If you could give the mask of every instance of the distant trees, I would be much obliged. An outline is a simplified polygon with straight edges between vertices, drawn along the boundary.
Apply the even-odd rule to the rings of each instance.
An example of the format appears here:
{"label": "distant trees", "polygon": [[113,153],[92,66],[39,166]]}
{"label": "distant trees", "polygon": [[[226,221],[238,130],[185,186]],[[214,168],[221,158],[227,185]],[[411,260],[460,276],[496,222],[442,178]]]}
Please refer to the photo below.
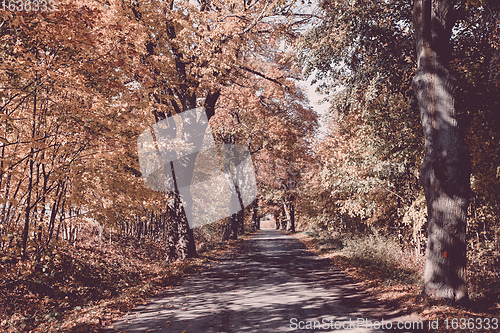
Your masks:
{"label": "distant trees", "polygon": [[260,183],[260,198],[267,206],[271,206],[275,216],[281,215],[280,217],[283,221],[282,229],[295,232],[295,213],[297,203],[303,195],[303,189],[307,187],[306,183],[302,181],[302,176],[306,169],[308,164],[312,162],[310,151],[313,138],[316,133],[318,123],[317,116],[311,108],[307,107],[307,100],[300,90],[296,90],[295,94],[291,94],[279,103],[271,99],[264,104],[274,117],[266,119],[273,121],[272,129],[267,134],[269,139],[262,152],[255,158],[258,166],[257,178]]}
{"label": "distant trees", "polygon": [[[249,74],[235,86],[224,89],[217,112],[213,119],[214,129],[216,140],[224,142],[233,140],[248,145],[256,170],[259,189],[259,199],[266,196],[265,189],[271,189],[290,196],[298,190],[293,186],[286,192],[286,184],[293,185],[288,178],[292,177],[297,182],[297,176],[293,174],[297,163],[307,155],[309,140],[315,131],[317,124],[317,116],[309,106],[304,94],[291,78],[299,75],[291,67],[291,63],[285,59],[286,54],[275,46],[268,46],[267,54],[281,62],[280,69],[272,62],[266,64],[271,72],[275,73],[278,77],[287,78],[281,87],[271,80]],[[284,203],[283,198],[277,203],[281,208]],[[230,238],[236,237],[233,231]],[[288,204],[293,204],[291,199]]]}

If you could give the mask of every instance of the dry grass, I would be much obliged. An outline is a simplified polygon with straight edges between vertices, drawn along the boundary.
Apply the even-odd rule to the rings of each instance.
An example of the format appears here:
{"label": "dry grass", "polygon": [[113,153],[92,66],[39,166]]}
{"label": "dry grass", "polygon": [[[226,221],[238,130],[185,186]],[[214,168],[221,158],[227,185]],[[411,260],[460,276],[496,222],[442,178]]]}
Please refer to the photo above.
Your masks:
{"label": "dry grass", "polygon": [[[450,321],[454,318],[500,318],[500,306],[497,295],[492,294],[491,285],[481,285],[481,279],[477,279],[473,276],[469,277],[470,289],[482,291],[471,296],[471,303],[466,307],[454,307],[421,295],[421,285],[423,273],[423,263],[422,258],[415,258],[404,251],[386,238],[351,239],[346,242],[347,247],[344,251],[336,246],[334,250],[325,250],[324,242],[318,237],[312,237],[302,233],[293,235],[298,239],[310,250],[317,254],[330,259],[332,264],[345,272],[377,299],[389,302],[409,314],[415,314],[427,321],[439,319],[441,324],[438,329],[432,332],[457,332],[452,327],[446,328],[444,324],[445,318]],[[492,332],[498,330],[478,330],[460,329],[459,332]],[[491,273],[480,272],[490,277]],[[390,251],[383,248],[386,244]],[[487,280],[491,283],[491,279]]]}

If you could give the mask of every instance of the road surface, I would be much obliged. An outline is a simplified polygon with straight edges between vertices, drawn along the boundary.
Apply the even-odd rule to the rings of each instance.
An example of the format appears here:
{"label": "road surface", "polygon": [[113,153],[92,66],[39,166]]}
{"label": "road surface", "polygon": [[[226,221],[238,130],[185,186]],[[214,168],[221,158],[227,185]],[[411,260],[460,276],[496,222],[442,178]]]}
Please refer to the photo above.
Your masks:
{"label": "road surface", "polygon": [[414,332],[414,329],[396,330],[396,325],[419,325],[403,321],[410,318],[401,317],[398,311],[389,310],[381,303],[374,300],[361,290],[340,271],[328,264],[328,261],[306,250],[303,244],[293,237],[271,229],[265,229],[254,235],[245,242],[238,254],[220,259],[207,270],[197,275],[186,278],[176,287],[145,305],[138,307],[118,321],[107,332],[191,332],[195,333],[222,332],[384,332],[392,325],[392,331],[403,332]]}

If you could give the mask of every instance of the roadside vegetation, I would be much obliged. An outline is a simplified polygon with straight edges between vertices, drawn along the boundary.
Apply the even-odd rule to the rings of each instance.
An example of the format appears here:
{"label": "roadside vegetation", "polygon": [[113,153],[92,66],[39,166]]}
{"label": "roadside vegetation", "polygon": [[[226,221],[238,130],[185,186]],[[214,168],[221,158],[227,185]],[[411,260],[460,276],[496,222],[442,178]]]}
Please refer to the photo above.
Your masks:
{"label": "roadside vegetation", "polygon": [[[422,288],[425,260],[425,256],[416,254],[412,249],[408,249],[392,238],[374,234],[367,236],[340,235],[333,233],[327,233],[312,229],[307,229],[294,235],[312,251],[323,257],[328,258],[333,266],[342,270],[360,286],[378,299],[404,311],[405,314],[414,314],[426,321],[439,319],[442,324],[444,319],[463,318],[498,318],[500,311],[498,279],[493,273],[495,258],[490,258],[490,265],[486,270],[483,262],[479,260],[482,255],[479,251],[475,252],[469,250],[468,273],[468,280],[471,298],[470,302],[467,306],[457,307],[444,302],[435,300],[422,294]],[[447,331],[444,326],[440,324],[440,329],[432,332],[456,332],[450,326]]]}
{"label": "roadside vegetation", "polygon": [[170,262],[166,261],[166,250],[163,243],[146,238],[140,240],[111,231],[106,232],[100,236],[98,232],[84,232],[74,246],[55,246],[51,255],[47,256],[40,264],[29,267],[10,264],[4,261],[1,265],[10,272],[1,283],[0,314],[0,330],[7,333],[20,332],[97,332],[135,306],[144,303],[151,297],[179,283],[186,274],[193,274],[210,266],[210,261],[224,254],[229,254],[243,239],[221,243],[220,238],[225,223],[217,223],[197,230],[196,235],[199,257],[182,261]]}
{"label": "roadside vegetation", "polygon": [[[500,300],[500,8],[499,0],[323,1],[314,4],[301,1],[165,0],[60,0],[57,11],[12,10],[11,0],[0,13],[0,331],[92,331],[125,309],[168,286],[222,249],[221,240],[232,245],[246,229],[257,230],[259,217],[272,216],[281,231],[305,230],[314,240],[315,248],[331,257],[334,264],[359,278],[367,288],[426,316],[498,315]],[[212,224],[192,229],[177,185],[159,192],[146,187],[139,158],[137,139],[163,120],[193,109],[203,107],[213,143],[244,146],[254,164],[257,198],[244,209]],[[312,79],[329,108],[321,117],[314,111],[299,81]],[[201,167],[184,179],[189,186],[214,175]],[[211,188],[203,191],[203,199],[224,197]],[[202,165],[196,152],[188,158],[192,166]],[[432,46],[432,52],[417,52],[424,44]],[[234,204],[240,186],[232,182]],[[443,91],[444,100],[434,99],[436,91]],[[433,8],[443,15],[435,15],[421,8]],[[218,158],[213,158],[214,170],[221,169]],[[432,18],[442,20],[441,24],[429,24]],[[440,116],[431,122],[425,119],[436,114]],[[434,59],[419,58],[432,53]]]}

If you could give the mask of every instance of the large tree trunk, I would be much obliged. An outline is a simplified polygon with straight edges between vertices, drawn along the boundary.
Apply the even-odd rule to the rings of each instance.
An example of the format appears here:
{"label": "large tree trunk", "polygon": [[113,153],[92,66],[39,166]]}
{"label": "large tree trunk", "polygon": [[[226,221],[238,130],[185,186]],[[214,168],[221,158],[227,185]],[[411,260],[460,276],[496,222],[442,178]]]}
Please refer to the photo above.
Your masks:
{"label": "large tree trunk", "polygon": [[[193,202],[189,194],[186,192],[182,201],[175,179],[175,170],[172,162],[170,166],[174,179],[175,188],[174,215],[175,213],[173,224],[168,233],[167,250],[167,256],[169,260],[174,260],[197,257],[197,253],[196,248],[193,230],[189,225],[186,211],[191,211]],[[183,94],[181,99],[182,105],[182,111],[188,111],[196,108],[196,96],[193,94],[190,95],[184,91],[188,90],[184,86]],[[220,94],[218,91],[207,95],[204,105],[207,111],[207,119],[214,115],[215,105]],[[194,170],[196,155],[191,155],[182,159],[179,165],[187,170]],[[181,77],[185,81],[185,70],[183,62],[177,62],[177,68]],[[157,122],[172,115],[156,112],[155,117]],[[174,102],[170,102],[176,112],[180,112],[181,108]],[[191,180],[188,174],[183,173],[184,179],[188,182]],[[192,133],[195,134],[202,135],[202,133]]]}
{"label": "large tree trunk", "polygon": [[169,213],[171,219],[167,226],[166,236],[167,242],[166,241],[167,249],[167,261],[184,260],[182,259],[197,257],[196,249],[193,231],[189,226],[184,206],[182,202],[180,194],[177,191],[173,193],[174,204]]}
{"label": "large tree trunk", "polygon": [[423,292],[435,298],[439,298],[454,302],[465,301],[468,297],[466,282],[466,215],[469,202],[470,160],[464,141],[460,138],[455,107],[454,82],[448,67],[451,50],[449,42],[454,21],[453,0],[414,0],[413,14],[416,37],[417,71],[412,84],[419,104],[425,141],[425,154],[421,172],[421,178],[427,202],[428,216],[428,238]]}

